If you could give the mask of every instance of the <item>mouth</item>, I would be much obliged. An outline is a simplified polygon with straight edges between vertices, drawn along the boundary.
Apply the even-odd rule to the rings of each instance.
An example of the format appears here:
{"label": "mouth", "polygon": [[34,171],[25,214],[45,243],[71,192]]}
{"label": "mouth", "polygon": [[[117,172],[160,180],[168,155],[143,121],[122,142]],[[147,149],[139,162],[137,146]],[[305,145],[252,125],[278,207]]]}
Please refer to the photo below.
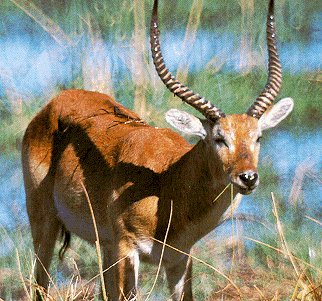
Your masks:
{"label": "mouth", "polygon": [[242,194],[243,195],[248,195],[255,191],[258,185],[258,183],[255,183],[255,184],[251,186],[247,186],[241,183],[238,183],[238,181],[234,181],[232,180],[231,182],[238,193]]}
{"label": "mouth", "polygon": [[256,187],[252,188],[244,187],[240,187],[239,185],[235,185],[234,183],[234,187],[236,187],[238,192],[239,193],[243,195],[247,195],[251,194],[254,191]]}

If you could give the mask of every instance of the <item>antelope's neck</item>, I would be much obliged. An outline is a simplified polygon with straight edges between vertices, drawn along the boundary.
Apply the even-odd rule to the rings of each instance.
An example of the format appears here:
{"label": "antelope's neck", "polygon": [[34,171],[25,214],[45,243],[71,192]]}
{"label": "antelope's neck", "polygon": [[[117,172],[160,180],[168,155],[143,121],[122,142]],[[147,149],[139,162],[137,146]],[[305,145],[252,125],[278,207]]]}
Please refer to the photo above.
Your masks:
{"label": "antelope's neck", "polygon": [[[225,189],[229,182],[225,180],[221,165],[216,157],[210,158],[211,155],[204,141],[200,141],[187,153],[177,162],[171,167],[166,178],[166,195],[161,196],[164,204],[163,207],[165,214],[169,214],[169,203],[173,202],[172,231],[174,236],[188,241],[185,242],[179,242],[188,245],[194,243],[215,228],[223,214],[231,203],[231,193],[230,189]],[[188,232],[185,236],[183,232]]]}

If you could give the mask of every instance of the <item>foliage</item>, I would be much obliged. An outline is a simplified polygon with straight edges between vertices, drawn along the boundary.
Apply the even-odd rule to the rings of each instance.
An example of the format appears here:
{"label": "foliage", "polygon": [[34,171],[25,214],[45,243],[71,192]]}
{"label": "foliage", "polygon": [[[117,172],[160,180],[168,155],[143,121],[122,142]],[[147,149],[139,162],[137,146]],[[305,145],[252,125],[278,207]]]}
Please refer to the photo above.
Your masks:
{"label": "foliage", "polygon": [[[264,85],[267,75],[263,72],[255,72],[244,75],[223,73],[213,74],[210,71],[206,70],[199,73],[189,75],[188,79],[188,83],[194,91],[202,91],[203,96],[215,103],[227,113],[240,113],[245,111],[255,99]],[[309,80],[315,76],[311,74],[285,74],[281,94],[279,98],[286,97],[292,97],[295,102],[294,112],[280,125],[280,129],[285,128],[292,128],[292,132],[310,130],[318,125],[322,114],[322,108],[320,105],[320,87],[318,82]],[[0,115],[2,115],[0,122],[1,133],[0,136],[0,149],[3,151],[9,151],[16,146],[19,147],[24,130],[30,120],[44,103],[43,99],[37,98],[23,104],[22,111],[18,113],[12,112],[8,106],[5,106],[5,102],[0,100]],[[148,111],[145,118],[152,124],[156,126],[166,126],[164,119],[164,113],[172,107],[177,107],[195,114],[194,110],[177,99],[172,96],[166,91],[161,92],[157,90],[153,90],[152,87],[148,89],[147,97]],[[134,105],[133,101],[134,97],[135,85],[130,79],[123,79],[121,84],[115,86],[115,98],[124,105],[133,109]],[[81,86],[76,81],[66,88],[78,88]],[[1,112],[1,103],[3,103],[3,109]]]}
{"label": "foliage", "polygon": [[[321,263],[320,242],[317,238],[321,232],[321,225],[304,217],[303,221],[295,227],[292,208],[288,209],[283,213],[279,200],[274,200],[277,207],[278,218],[271,212],[264,221],[259,215],[257,220],[244,217],[242,222],[237,214],[234,218],[234,228],[230,222],[226,222],[220,228],[203,239],[193,248],[194,264],[193,277],[194,289],[196,300],[204,300],[213,301],[234,296],[235,300],[272,300],[273,296],[277,301],[290,300],[291,296],[296,300],[301,300],[301,294],[308,294],[303,300],[318,301],[322,291],[318,285],[322,279],[321,270]],[[54,260],[50,271],[52,284],[50,291],[51,297],[55,298],[80,295],[80,300],[88,300],[84,292],[88,292],[95,300],[99,300],[99,288],[97,259],[94,247],[74,236],[71,247],[67,252],[63,262],[58,262],[58,256],[54,256]],[[0,240],[3,253],[0,257],[1,280],[0,287],[0,295],[6,301],[18,299],[30,292],[30,282],[34,276],[34,263],[35,259],[32,250],[29,228],[21,224],[17,223],[15,228],[1,227],[0,232]],[[156,267],[144,264],[140,268],[140,285],[139,300],[144,300],[151,287],[155,277]],[[165,277],[161,274],[152,296],[152,300],[164,300],[168,293],[165,283]],[[238,297],[238,292],[223,278],[209,267],[213,267],[222,272],[236,284],[242,297]],[[25,289],[20,277],[25,279]],[[58,254],[59,243],[54,254]],[[301,273],[301,280],[295,273]],[[88,282],[93,276],[96,280]],[[302,218],[305,213],[301,211]],[[295,260],[293,263],[290,257]]]}
{"label": "foliage", "polygon": [[[55,20],[68,34],[82,34],[86,26],[83,19],[89,16],[93,17],[101,30],[105,34],[113,33],[119,36],[129,35],[133,27],[133,7],[134,3],[132,0],[110,1],[95,0],[91,1],[81,0],[62,0],[58,1],[50,0],[34,0],[33,2],[51,18]],[[234,0],[230,1],[219,0],[217,1],[204,1],[204,8],[202,14],[201,24],[203,28],[220,28],[225,32],[229,31],[240,32],[241,24],[240,15],[250,13],[247,11],[252,11],[252,20],[251,31],[256,36],[262,29],[262,12],[266,12],[267,0],[251,1],[247,2]],[[319,5],[319,0],[312,0],[308,2],[304,2],[299,0],[288,0],[284,1],[276,1],[279,22],[282,29],[281,40],[305,40],[309,39],[312,32],[310,25],[306,20],[319,17],[317,13]],[[193,0],[183,0],[175,1],[165,0],[160,2],[160,12],[162,22],[167,29],[172,29],[177,26],[181,27],[185,25]],[[5,15],[15,13],[22,14],[11,2],[11,0],[3,0],[0,4],[0,14]],[[141,0],[145,2],[145,11],[150,12],[153,0]],[[149,24],[150,14],[146,13],[146,24]],[[174,17],[173,12],[176,12]]]}
{"label": "foliage", "polygon": [[[308,294],[307,300],[319,300],[317,296],[321,296],[321,266],[320,225],[307,217],[308,209],[299,202],[292,207],[285,198],[285,187],[278,188],[281,179],[274,171],[269,161],[261,169],[263,183],[260,192],[256,194],[257,216],[244,214],[235,217],[233,239],[232,234],[232,223],[228,222],[197,244],[193,251],[193,255],[222,270],[239,285],[244,297],[240,300],[301,300],[300,294],[304,287],[316,289],[316,295]],[[134,0],[111,1],[93,0],[33,0],[36,6],[74,40],[97,34],[114,41],[132,40],[135,23],[133,16]],[[228,113],[244,112],[264,87],[267,77],[266,68],[256,66],[244,73],[230,72],[209,65],[202,71],[192,72],[187,75],[187,83],[193,90],[202,94]],[[0,226],[0,297],[7,301],[26,298],[34,273],[33,268],[35,257],[33,253],[29,226],[19,214],[14,214],[14,227]],[[263,20],[267,1],[219,1],[205,1],[201,17],[201,28],[222,33],[237,33],[244,37],[251,37],[251,47],[257,44],[264,45],[265,35]],[[279,98],[292,97],[295,101],[294,112],[281,126],[293,130],[309,130],[319,126],[322,109],[320,104],[321,86],[321,74],[302,71],[297,73],[284,72],[283,87]],[[94,248],[76,237],[62,264],[55,256],[50,272],[61,296],[67,296],[75,285],[77,292],[88,287],[95,301],[99,299],[99,281],[85,282],[99,273]],[[7,89],[5,94],[0,96],[0,153],[18,161],[20,144],[25,127],[31,119],[50,96],[31,95],[27,102],[15,99]],[[280,42],[295,41],[304,43],[316,37],[315,27],[306,20],[312,20],[318,25],[321,15],[317,13],[319,1],[284,0],[276,3]],[[173,106],[195,113],[193,109],[187,106],[164,89],[152,75],[149,61],[145,52],[142,57],[147,64],[145,69],[148,80],[144,88],[146,92],[146,108],[145,117],[152,125],[165,126],[164,112]],[[204,264],[196,262],[194,270],[194,290],[198,300],[222,300],[229,295],[237,298],[236,293],[226,280],[215,273]],[[17,32],[27,34],[31,38],[45,34],[41,27],[30,22],[22,22],[27,16],[9,0],[1,0],[0,5],[0,37]],[[193,0],[181,0],[175,1],[165,0],[160,2],[160,20],[164,31],[185,28]],[[118,101],[135,110],[134,98],[137,87],[134,81],[135,73],[128,65],[125,73],[113,73],[113,93]],[[276,226],[277,222],[268,196],[271,191],[275,191],[277,206],[286,241],[302,273],[304,284],[296,276],[289,255],[282,252],[286,245],[281,242],[281,233]],[[140,279],[142,300],[151,287],[155,276],[155,267],[142,265]],[[80,70],[66,85],[55,87],[57,95],[62,88],[83,88],[86,82]],[[164,300],[168,293],[165,283],[165,277],[161,275],[152,300]],[[142,14],[149,25],[151,0],[145,0],[145,10]],[[52,287],[51,294],[57,299],[57,291]],[[25,288],[22,280],[17,281],[22,275],[25,281]],[[101,71],[92,66],[93,73]]]}

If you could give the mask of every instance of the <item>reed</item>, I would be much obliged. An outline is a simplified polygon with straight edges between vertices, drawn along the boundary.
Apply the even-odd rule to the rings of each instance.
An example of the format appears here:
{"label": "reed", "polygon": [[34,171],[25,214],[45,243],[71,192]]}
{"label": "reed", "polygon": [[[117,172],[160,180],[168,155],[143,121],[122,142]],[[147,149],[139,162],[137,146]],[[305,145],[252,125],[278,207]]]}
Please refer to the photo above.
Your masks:
{"label": "reed", "polygon": [[140,116],[145,117],[147,114],[147,103],[146,96],[148,81],[146,71],[147,61],[144,55],[147,53],[146,46],[146,33],[145,12],[145,8],[144,1],[140,0],[133,0],[134,28],[132,41],[133,47],[133,54],[131,59],[132,65],[131,71],[132,75],[132,79],[135,86],[134,99],[134,109]]}
{"label": "reed", "polygon": [[87,45],[82,53],[82,70],[83,88],[87,90],[96,91],[108,94],[114,97],[115,93],[113,87],[113,78],[111,68],[111,64],[107,55],[109,50],[107,49],[101,34],[99,27],[89,14],[86,18],[82,18],[84,23],[87,25],[89,38],[88,37]]}
{"label": "reed", "polygon": [[[261,207],[261,216],[236,213],[240,198],[222,220],[222,226],[233,225],[223,236],[211,234],[195,246],[191,255],[196,264],[194,274],[197,299],[210,301],[230,299],[250,301],[255,300],[310,300],[319,301],[322,297],[321,281],[322,277],[320,246],[321,220],[302,209],[297,213],[304,222],[296,224],[293,216],[295,209],[299,204],[306,177],[320,185],[320,180],[309,162],[304,162],[293,182],[287,205],[283,207],[276,186],[279,180],[271,171],[265,171],[265,178],[273,181],[271,186],[260,185],[264,195],[276,191]],[[52,12],[43,9],[50,1],[5,0],[0,3],[0,15],[19,7],[58,43],[64,47],[78,42],[81,35],[87,35],[90,54],[83,49],[82,72],[79,76],[83,87],[113,94],[121,101],[134,108],[141,115],[153,120],[153,125],[164,126],[163,113],[173,105],[190,111],[186,106],[168,100],[170,95],[163,87],[147,57],[147,30],[151,1],[126,0],[105,4],[100,0],[94,0],[87,4],[72,0],[68,6],[52,6]],[[266,8],[266,1],[218,1],[214,4],[207,1],[189,1],[179,0],[175,2],[176,12],[175,23],[171,6],[162,5],[162,31],[187,25],[183,46],[194,42],[198,28],[215,28],[225,32],[242,32],[240,58],[246,58],[245,74],[228,73],[221,70],[222,62],[214,69],[209,68],[197,73],[188,73],[189,62],[183,59],[176,74],[195,91],[203,94],[228,112],[243,111],[257,95],[257,91],[265,84],[267,74],[255,68],[257,57],[261,66],[266,49],[254,49],[255,42],[264,40],[262,14]],[[62,264],[56,258],[51,269],[51,288],[47,294],[48,300],[99,300],[99,280],[104,272],[97,261],[98,251],[76,238]],[[29,228],[22,217],[18,217],[14,228],[0,227],[0,244],[12,251],[4,253],[0,248],[0,300],[31,300],[34,288],[34,265],[36,257],[30,255],[32,246]],[[6,74],[0,70],[0,78],[8,94],[0,97],[0,153],[12,154],[17,161],[21,137],[28,122],[45,101],[38,95],[31,95],[32,100],[25,101],[29,96],[21,95],[14,85],[14,74]],[[318,128],[322,111],[320,103],[320,73],[303,72],[297,74],[285,73],[281,96],[292,96],[296,101],[295,111],[285,126],[294,131],[307,129]],[[310,29],[305,21],[313,18],[319,4],[318,0],[312,0],[304,6],[301,1],[285,0],[279,3],[279,36],[281,40],[305,40],[305,35]],[[109,33],[116,40],[130,41],[126,46],[132,49],[131,56],[127,61],[129,75],[118,78],[113,72],[113,67],[102,57],[106,52],[104,40]],[[151,299],[156,295],[167,297],[166,287],[160,284],[162,276],[154,267],[142,265],[142,289],[139,294],[142,301],[151,293]],[[287,12],[292,18],[281,18],[282,13]],[[238,258],[232,265],[232,258],[237,251]],[[225,59],[229,60],[229,54],[221,54]],[[161,245],[171,248],[164,240]],[[70,87],[75,87],[76,83],[70,83]],[[271,198],[272,208],[268,205]],[[63,276],[59,276],[58,269]]]}
{"label": "reed", "polygon": [[[298,250],[299,240],[296,236],[292,236],[290,226],[293,222],[281,208],[281,204],[273,193],[271,197],[273,211],[271,217],[265,219],[245,214],[233,213],[235,205],[227,214],[226,218],[222,221],[223,225],[234,224],[224,237],[210,235],[197,244],[190,255],[176,249],[176,251],[190,257],[195,262],[193,276],[195,284],[194,290],[198,300],[217,301],[228,298],[247,301],[264,300],[275,300],[279,301],[292,300],[319,301],[322,295],[320,283],[322,279],[322,267],[317,257],[314,262]],[[103,270],[99,268],[100,264],[95,263],[95,269],[87,275],[83,268],[90,263],[86,262],[90,256],[94,261],[100,251],[95,252],[93,248],[83,249],[84,242],[74,238],[71,247],[66,254],[64,262],[71,262],[74,268],[64,276],[64,282],[59,284],[57,279],[56,270],[66,269],[63,263],[58,263],[57,258],[49,272],[51,288],[48,292],[43,291],[48,300],[67,300],[75,298],[79,300],[98,300],[103,298],[98,294],[99,286],[98,279],[102,279]],[[0,243],[11,240],[16,251],[5,259],[0,256],[0,280],[7,286],[0,286],[0,296],[7,301],[17,300],[17,296],[23,296],[23,300],[31,301],[34,288],[41,289],[34,284],[34,264],[37,259],[34,255],[30,257],[31,242],[27,227],[17,226],[16,229],[0,229]],[[144,301],[156,295],[167,296],[167,290],[156,282],[161,270],[143,265],[141,273],[142,282],[138,300]],[[297,230],[301,236],[301,248],[314,250],[320,244],[316,240],[316,235],[321,229],[321,222],[314,216],[310,216],[303,212],[303,217],[308,221],[303,230],[305,235],[301,234],[302,229],[298,226]],[[174,248],[165,241],[158,241],[163,247]],[[250,230],[247,228],[247,224],[255,225]],[[142,279],[150,279],[145,285]],[[259,259],[264,256],[265,262]],[[292,205],[289,210],[293,210]]]}
{"label": "reed", "polygon": [[186,82],[187,80],[189,68],[189,51],[195,43],[196,39],[197,32],[199,28],[201,16],[202,14],[204,2],[203,0],[194,0],[191,7],[188,22],[186,26],[185,34],[183,42],[181,48],[181,54],[182,58],[179,64],[177,72],[177,76],[178,80],[182,82]]}
{"label": "reed", "polygon": [[242,0],[238,3],[240,3],[241,11],[240,34],[241,38],[240,39],[240,67],[243,72],[247,74],[253,69],[255,61],[253,51],[254,45],[253,41],[254,37],[254,28],[253,24],[254,16],[254,0]]}
{"label": "reed", "polygon": [[30,17],[42,27],[46,32],[50,34],[57,43],[63,47],[69,46],[73,44],[72,40],[68,37],[58,24],[46,15],[42,10],[29,0],[9,0],[14,4],[21,9]]}
{"label": "reed", "polygon": [[97,227],[96,219],[94,213],[89,196],[85,186],[84,185],[81,181],[81,185],[85,194],[89,207],[92,219],[95,232],[95,235],[96,239],[95,244],[97,256],[99,271],[100,278],[102,290],[102,297],[104,301],[107,301],[107,295],[105,287],[104,276],[103,270],[102,259],[99,235]]}

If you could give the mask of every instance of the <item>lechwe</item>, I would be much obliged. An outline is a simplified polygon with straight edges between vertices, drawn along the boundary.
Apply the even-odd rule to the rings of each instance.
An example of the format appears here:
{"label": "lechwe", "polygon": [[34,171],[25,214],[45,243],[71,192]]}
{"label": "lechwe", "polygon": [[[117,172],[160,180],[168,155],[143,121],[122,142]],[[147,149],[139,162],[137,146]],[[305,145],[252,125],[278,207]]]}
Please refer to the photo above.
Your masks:
{"label": "lechwe", "polygon": [[[262,131],[275,126],[289,114],[293,107],[293,102],[289,97],[271,106],[281,87],[281,65],[277,54],[273,6],[275,1],[270,0],[267,24],[267,39],[269,58],[269,78],[265,88],[245,114],[226,115],[218,108],[176,80],[166,67],[160,50],[156,0],[154,4],[151,27],[151,46],[153,59],[157,72],[169,90],[203,114],[207,119],[201,120],[187,113],[172,109],[165,116],[170,124],[184,133],[197,136],[201,139],[196,145],[190,145],[177,133],[169,129],[155,128],[147,124],[134,113],[116,102],[108,96],[100,93],[76,90],[65,91],[46,105],[28,126],[23,140],[22,157],[27,204],[35,251],[38,257],[36,272],[37,283],[45,288],[48,286],[48,277],[45,271],[49,268],[57,236],[62,228],[65,234],[65,241],[62,252],[68,247],[71,232],[92,243],[96,238],[86,193],[90,200],[96,220],[100,243],[104,257],[103,268],[108,268],[120,259],[126,257],[104,274],[108,300],[136,300],[139,264],[141,260],[155,264],[159,262],[162,246],[158,241],[163,241],[167,233],[166,243],[187,253],[195,243],[214,228],[230,204],[230,193],[227,189],[217,200],[213,202],[229,183],[233,185],[235,193],[249,194],[258,186],[259,178],[257,171],[258,158]],[[166,274],[172,300],[192,300],[191,277],[192,263],[190,258],[166,246],[162,261]],[[167,232],[171,211],[171,222]]]}

